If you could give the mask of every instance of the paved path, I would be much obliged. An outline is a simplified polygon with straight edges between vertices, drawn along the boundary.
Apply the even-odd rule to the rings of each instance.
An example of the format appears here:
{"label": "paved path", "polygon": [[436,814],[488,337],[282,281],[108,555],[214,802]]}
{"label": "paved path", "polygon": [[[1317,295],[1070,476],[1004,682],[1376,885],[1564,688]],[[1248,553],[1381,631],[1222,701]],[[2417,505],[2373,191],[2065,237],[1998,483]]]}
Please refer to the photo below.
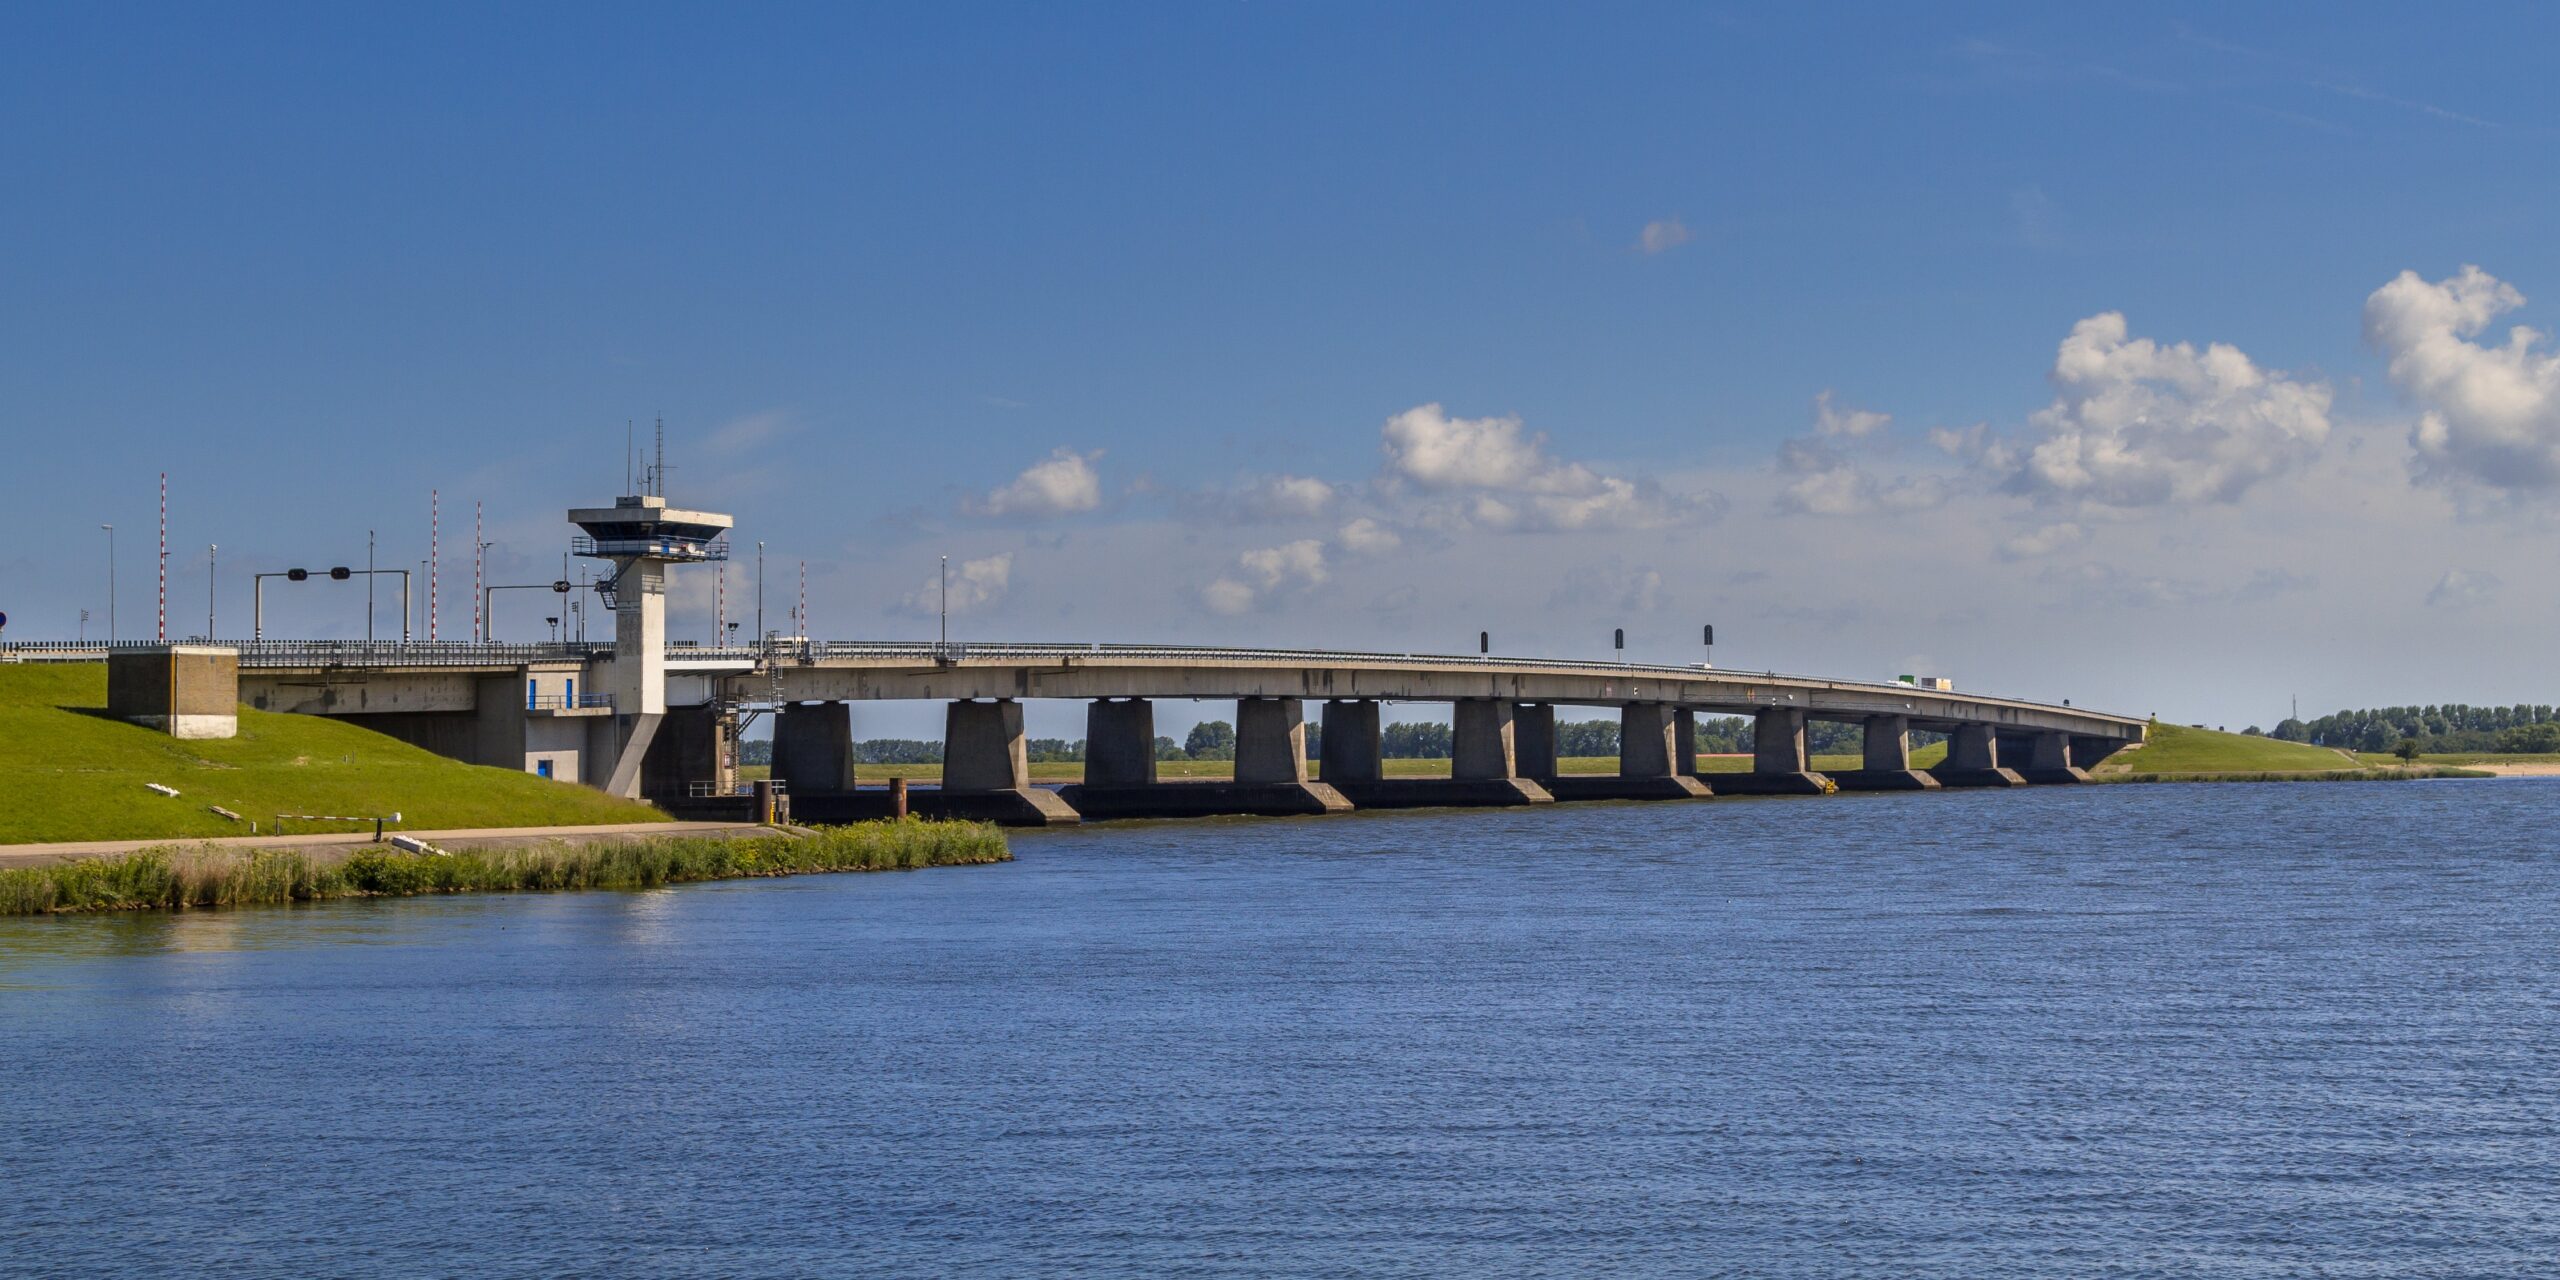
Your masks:
{"label": "paved path", "polygon": [[[572,843],[587,843],[636,835],[657,836],[680,835],[727,837],[772,834],[774,829],[750,824],[711,822],[664,822],[604,825],[466,829],[429,831],[397,830],[389,833],[407,835],[446,849],[500,847],[537,840],[560,840]],[[0,845],[0,866],[38,865],[85,857],[110,856],[156,847],[208,845],[223,848],[260,849],[350,849],[374,843],[370,832],[201,838],[173,837],[150,839]]]}

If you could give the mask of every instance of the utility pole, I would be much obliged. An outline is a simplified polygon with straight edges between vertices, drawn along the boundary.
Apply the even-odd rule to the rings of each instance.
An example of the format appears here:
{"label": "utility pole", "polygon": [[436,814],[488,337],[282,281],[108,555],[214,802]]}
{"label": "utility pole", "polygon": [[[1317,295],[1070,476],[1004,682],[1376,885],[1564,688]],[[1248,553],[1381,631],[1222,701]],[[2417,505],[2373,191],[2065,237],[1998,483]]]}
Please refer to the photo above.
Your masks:
{"label": "utility pole", "polygon": [[110,523],[99,526],[106,532],[108,553],[107,561],[109,584],[109,630],[108,641],[111,647],[116,642],[116,566],[114,525]]}
{"label": "utility pole", "polygon": [[155,643],[165,644],[167,640],[167,576],[168,566],[167,473],[160,473],[157,617]]}

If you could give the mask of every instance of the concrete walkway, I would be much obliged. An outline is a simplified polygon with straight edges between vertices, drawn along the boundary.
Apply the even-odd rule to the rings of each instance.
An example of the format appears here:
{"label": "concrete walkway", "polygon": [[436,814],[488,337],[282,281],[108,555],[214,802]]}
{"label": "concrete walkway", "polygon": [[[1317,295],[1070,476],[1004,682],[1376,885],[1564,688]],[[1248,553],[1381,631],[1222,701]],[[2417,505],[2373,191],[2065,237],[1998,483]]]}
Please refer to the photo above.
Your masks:
{"label": "concrete walkway", "polygon": [[[634,836],[704,836],[720,838],[775,834],[775,829],[751,824],[708,822],[665,822],[603,825],[441,830],[387,830],[386,834],[406,835],[445,849],[503,847],[541,840],[585,844]],[[360,848],[374,843],[370,832],[202,838],[170,837],[147,839],[0,845],[0,866],[41,865],[80,858],[119,855],[149,848],[212,846],[216,848],[322,850]]]}

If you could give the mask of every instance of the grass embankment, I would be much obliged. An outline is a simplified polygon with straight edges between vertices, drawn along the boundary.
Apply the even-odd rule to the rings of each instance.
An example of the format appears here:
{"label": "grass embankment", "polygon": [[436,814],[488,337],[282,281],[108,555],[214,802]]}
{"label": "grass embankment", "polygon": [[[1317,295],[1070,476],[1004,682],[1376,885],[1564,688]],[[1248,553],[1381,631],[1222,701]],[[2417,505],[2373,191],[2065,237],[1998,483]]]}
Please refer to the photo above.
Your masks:
{"label": "grass embankment", "polygon": [[[1163,780],[1224,780],[1233,778],[1232,761],[1184,759],[1158,762],[1158,777]],[[918,784],[938,782],[942,773],[940,764],[858,764],[858,781],[881,784],[896,776]],[[1444,759],[1388,759],[1381,762],[1388,778],[1445,778],[1451,776],[1451,761]],[[1084,778],[1084,764],[1076,761],[1033,762],[1028,769],[1034,782],[1078,782]],[[1615,756],[1559,758],[1558,772],[1569,775],[1616,775],[1620,764]],[[1748,772],[1752,768],[1750,755],[1702,755],[1697,759],[1700,772]],[[1863,767],[1861,757],[1854,755],[1823,755],[1812,757],[1814,770],[1829,772],[1854,771]],[[1934,744],[1913,750],[1913,768],[1929,768],[1944,760],[1945,745]],[[771,776],[767,766],[741,766],[740,779],[749,782]],[[1321,768],[1311,760],[1310,774],[1320,779]]]}
{"label": "grass embankment", "polygon": [[458,851],[448,856],[410,854],[372,845],[351,853],[243,850],[209,846],[177,847],[35,867],[0,869],[0,915],[131,909],[208,907],[485,891],[648,888],[675,883],[810,873],[903,869],[1001,862],[1011,857],[1002,833],[988,823],[913,820],[818,829],[810,836],[652,837],[578,846],[546,843],[518,849]]}
{"label": "grass embankment", "polygon": [[[249,835],[249,827],[215,815],[209,806],[225,807],[271,831],[276,813],[370,815],[399,812],[407,829],[609,824],[666,820],[656,808],[517,771],[462,764],[340,720],[241,709],[235,739],[187,741],[105,718],[104,664],[0,665],[0,843]],[[295,831],[357,830],[361,824],[294,824]],[[174,800],[145,789],[156,782],[180,791]]]}
{"label": "grass embankment", "polygon": [[2090,772],[2093,780],[2111,782],[2229,781],[2346,781],[2488,776],[2428,763],[2408,766],[2394,759],[2387,765],[2375,765],[2342,750],[2164,723],[2152,724],[2146,745],[2111,756]]}

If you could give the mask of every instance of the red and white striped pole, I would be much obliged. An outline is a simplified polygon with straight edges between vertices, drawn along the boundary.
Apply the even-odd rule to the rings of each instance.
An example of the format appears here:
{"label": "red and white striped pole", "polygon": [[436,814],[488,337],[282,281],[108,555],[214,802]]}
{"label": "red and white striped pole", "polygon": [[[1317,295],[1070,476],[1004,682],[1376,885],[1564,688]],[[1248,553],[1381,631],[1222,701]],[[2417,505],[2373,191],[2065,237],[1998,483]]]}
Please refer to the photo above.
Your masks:
{"label": "red and white striped pole", "polygon": [[474,580],[473,613],[473,638],[475,642],[486,642],[486,625],[481,605],[487,598],[484,590],[483,561],[485,545],[482,530],[482,503],[475,499],[474,512],[474,551],[473,566]]}
{"label": "red and white striped pole", "polygon": [[714,647],[725,645],[727,635],[725,601],[725,563],[717,568],[717,584]]}
{"label": "red and white striped pole", "polygon": [[811,635],[806,608],[807,599],[806,592],[806,563],[803,559],[799,564],[798,618],[800,635],[805,639]]}
{"label": "red and white striped pole", "polygon": [[438,639],[438,588],[440,576],[440,491],[431,488],[431,551],[429,565],[429,639],[432,643]]}
{"label": "red and white striped pole", "polygon": [[157,625],[156,623],[156,642],[165,644],[167,640],[166,629],[166,606],[168,551],[168,478],[164,471],[160,476]]}

